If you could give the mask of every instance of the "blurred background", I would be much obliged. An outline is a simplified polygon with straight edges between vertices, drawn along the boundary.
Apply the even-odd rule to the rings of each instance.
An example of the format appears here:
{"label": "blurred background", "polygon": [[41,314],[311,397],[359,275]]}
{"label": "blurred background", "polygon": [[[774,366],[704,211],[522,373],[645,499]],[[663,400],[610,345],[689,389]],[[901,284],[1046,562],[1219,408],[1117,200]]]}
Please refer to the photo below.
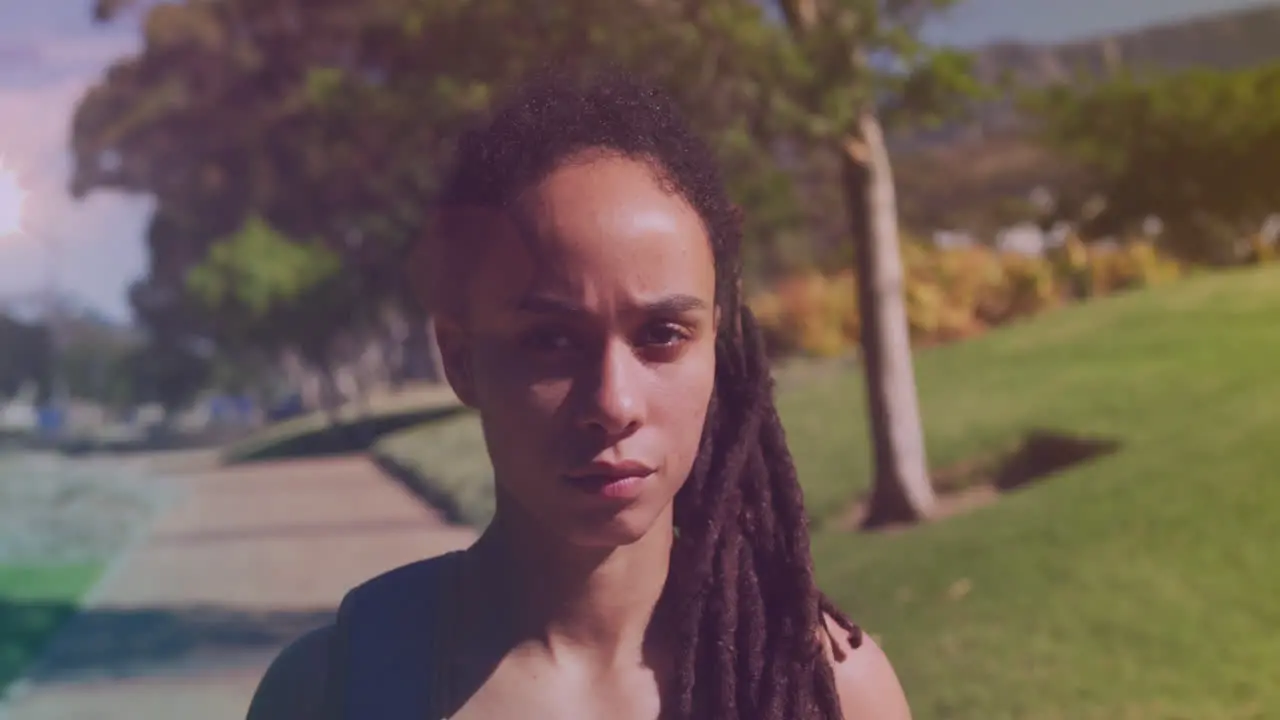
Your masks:
{"label": "blurred background", "polygon": [[1280,569],[1265,556],[1279,544],[1280,375],[1280,4],[1221,0],[485,0],[0,0],[0,718],[116,718],[241,716],[266,663],[292,637],[327,620],[346,589],[386,568],[467,544],[492,513],[491,478],[477,419],[443,386],[431,327],[402,268],[459,131],[524,75],[550,61],[586,69],[612,64],[638,70],[670,90],[718,153],[746,218],[744,286],[769,338],[781,410],[812,516],[813,550],[822,587],[876,635],[898,669],[918,718],[1280,718]]}

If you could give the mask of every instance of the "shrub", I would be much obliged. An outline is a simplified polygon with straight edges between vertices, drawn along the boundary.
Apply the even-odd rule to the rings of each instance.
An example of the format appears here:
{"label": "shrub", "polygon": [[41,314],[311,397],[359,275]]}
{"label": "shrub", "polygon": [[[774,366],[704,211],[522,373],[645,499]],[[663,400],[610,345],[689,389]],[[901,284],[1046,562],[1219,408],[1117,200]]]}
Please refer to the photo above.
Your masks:
{"label": "shrub", "polygon": [[1015,315],[1020,316],[1036,313],[1059,305],[1062,299],[1062,295],[1051,265],[1044,258],[1018,257],[1013,259],[1009,272],[1010,279],[1013,286],[1013,303]]}
{"label": "shrub", "polygon": [[945,336],[965,337],[996,321],[1002,312],[1005,278],[998,257],[987,248],[972,247],[937,251],[937,280],[946,298],[942,320],[938,332]]}
{"label": "shrub", "polygon": [[[1149,240],[1135,240],[1118,247],[1090,246],[1077,236],[1071,236],[1060,246],[1040,257],[997,252],[982,246],[948,249],[929,248],[913,242],[903,243],[904,295],[910,332],[916,343],[948,342],[972,336],[986,328],[1043,311],[1068,301],[1166,282],[1183,274],[1181,266],[1164,255]],[[802,354],[821,357],[841,354],[860,342],[859,300],[854,270],[846,269],[829,276],[814,272],[800,273],[778,282],[771,290],[754,294],[749,301],[759,320],[772,356]]]}
{"label": "shrub", "polygon": [[1088,250],[1090,296],[1094,296],[1157,285],[1175,279],[1181,275],[1180,265],[1161,254],[1150,240],[1132,240],[1119,247],[1096,246]]}
{"label": "shrub", "polygon": [[790,334],[783,315],[783,310],[780,297],[773,291],[767,290],[753,294],[747,301],[761,328],[767,352],[772,356],[781,356],[793,353],[797,349],[789,342]]}
{"label": "shrub", "polygon": [[854,270],[844,269],[831,278],[828,287],[832,310],[839,319],[841,333],[846,343],[856,345],[860,343],[861,321],[859,310],[858,290]]}
{"label": "shrub", "polygon": [[1250,262],[1257,264],[1268,263],[1276,261],[1280,256],[1276,242],[1270,241],[1261,233],[1255,233],[1249,238],[1250,252]]}
{"label": "shrub", "polygon": [[1162,284],[1178,278],[1181,274],[1180,266],[1173,260],[1161,254],[1153,241],[1145,239],[1130,241],[1123,247],[1122,254],[1128,259],[1125,266],[1132,274],[1125,286],[1139,288]]}
{"label": "shrub", "polygon": [[1073,233],[1068,236],[1060,247],[1050,250],[1047,256],[1067,298],[1074,299],[1081,299],[1089,297],[1092,291],[1089,250],[1087,244],[1079,235]]}
{"label": "shrub", "polygon": [[906,310],[912,336],[916,339],[934,337],[941,325],[947,299],[938,285],[928,281],[913,281],[909,279],[905,288]]}
{"label": "shrub", "polygon": [[799,353],[821,357],[837,355],[845,351],[849,344],[846,335],[848,323],[846,318],[851,315],[856,318],[856,295],[852,292],[840,292],[845,288],[852,291],[853,285],[833,281],[816,272],[806,272],[781,281],[773,291],[758,294],[748,302],[760,321],[770,353],[776,355]]}

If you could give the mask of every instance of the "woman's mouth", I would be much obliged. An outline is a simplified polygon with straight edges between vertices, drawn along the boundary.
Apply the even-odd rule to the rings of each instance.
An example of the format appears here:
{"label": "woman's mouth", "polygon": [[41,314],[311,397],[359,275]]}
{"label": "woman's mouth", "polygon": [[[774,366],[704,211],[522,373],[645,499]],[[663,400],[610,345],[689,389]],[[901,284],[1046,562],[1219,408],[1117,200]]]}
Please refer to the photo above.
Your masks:
{"label": "woman's mouth", "polygon": [[639,495],[649,478],[655,474],[655,469],[641,463],[632,462],[616,463],[607,463],[597,462],[566,475],[567,482],[584,493],[612,499],[630,499]]}

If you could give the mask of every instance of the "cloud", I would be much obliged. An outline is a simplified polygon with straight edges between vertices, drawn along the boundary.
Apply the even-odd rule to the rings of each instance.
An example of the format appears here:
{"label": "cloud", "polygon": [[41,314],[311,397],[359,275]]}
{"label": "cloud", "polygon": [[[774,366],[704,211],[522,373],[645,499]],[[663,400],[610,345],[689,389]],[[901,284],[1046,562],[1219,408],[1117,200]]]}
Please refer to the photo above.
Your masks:
{"label": "cloud", "polygon": [[[142,238],[151,205],[147,199],[99,192],[78,203],[67,191],[71,167],[69,144],[70,120],[80,98],[101,72],[100,64],[91,72],[81,72],[54,82],[31,87],[0,87],[0,157],[16,169],[28,193],[24,236],[0,238],[0,297],[22,296],[44,289],[49,249],[57,250],[56,275],[60,289],[116,318],[128,317],[125,293],[128,283],[145,272],[146,256]],[[109,45],[105,43],[98,48],[81,51],[52,49],[45,57],[61,57],[67,64],[88,63]]]}
{"label": "cloud", "polygon": [[41,88],[47,85],[96,75],[111,64],[138,51],[139,41],[136,34],[117,31],[85,31],[70,33],[39,32],[18,37],[0,38],[0,88]]}

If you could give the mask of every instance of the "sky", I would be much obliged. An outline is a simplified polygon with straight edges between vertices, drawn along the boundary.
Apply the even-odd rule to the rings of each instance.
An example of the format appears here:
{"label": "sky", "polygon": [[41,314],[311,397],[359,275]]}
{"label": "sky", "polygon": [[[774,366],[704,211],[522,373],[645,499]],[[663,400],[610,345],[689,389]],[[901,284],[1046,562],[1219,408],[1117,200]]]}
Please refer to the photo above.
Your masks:
{"label": "sky", "polygon": [[69,126],[77,101],[115,59],[136,52],[140,43],[136,20],[119,26],[95,26],[91,21],[90,0],[0,0],[0,157],[6,167],[15,169],[26,192],[22,235],[0,237],[0,300],[44,291],[50,257],[55,258],[54,277],[58,290],[116,320],[129,318],[125,287],[146,270],[146,256],[142,238],[151,205],[146,198],[100,193],[76,202],[67,193],[70,175]]}
{"label": "sky", "polygon": [[960,0],[957,7],[931,30],[931,37],[954,44],[969,45],[1007,39],[1035,42],[1059,42],[1076,38],[1121,31],[1153,23],[1250,7],[1280,4],[1261,0]]}
{"label": "sky", "polygon": [[[0,238],[0,301],[43,291],[50,257],[56,259],[54,275],[58,288],[114,320],[128,320],[127,285],[145,272],[147,259],[143,236],[152,205],[146,197],[97,192],[78,202],[67,194],[71,162],[68,151],[69,125],[77,102],[114,60],[139,51],[138,17],[128,17],[108,25],[94,25],[90,18],[91,0],[0,0],[0,157],[6,166],[16,168],[28,193],[23,236]],[[1130,28],[1158,21],[1269,3],[1249,0],[967,0],[928,30],[930,39],[964,46],[1005,39],[1051,42]]]}

